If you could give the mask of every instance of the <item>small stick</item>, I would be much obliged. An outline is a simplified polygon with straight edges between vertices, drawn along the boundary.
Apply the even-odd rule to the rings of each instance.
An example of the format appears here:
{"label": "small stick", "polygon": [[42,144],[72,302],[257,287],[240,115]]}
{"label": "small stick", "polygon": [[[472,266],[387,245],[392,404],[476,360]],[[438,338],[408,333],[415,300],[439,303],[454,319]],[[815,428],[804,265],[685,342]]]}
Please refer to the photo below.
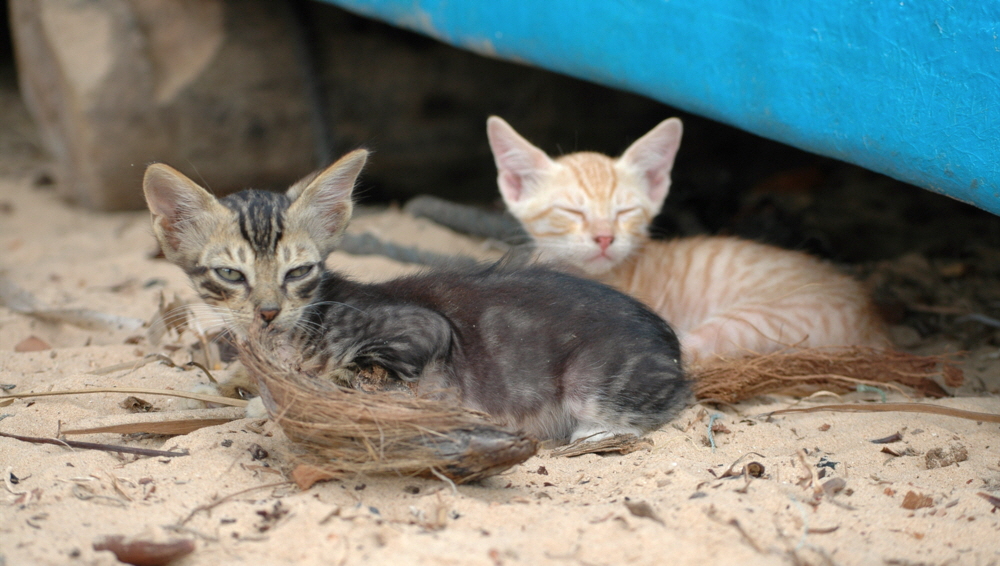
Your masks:
{"label": "small stick", "polygon": [[935,414],[985,422],[1000,423],[1000,415],[989,413],[976,412],[934,405],[918,403],[886,403],[874,405],[838,404],[805,408],[787,409],[770,412],[768,416],[791,413],[805,413],[827,411],[850,412],[911,412]]}
{"label": "small stick", "polygon": [[282,481],[248,488],[228,495],[211,503],[199,506],[192,510],[187,517],[178,523],[176,527],[181,527],[187,523],[194,515],[201,511],[207,511],[232,499],[240,495],[256,490],[295,484],[291,481]]}
{"label": "small stick", "polygon": [[136,394],[159,395],[192,399],[224,405],[239,407],[245,407],[248,402],[242,399],[180,391],[139,388],[91,388],[75,390],[12,394],[3,395],[3,399],[18,399],[22,398],[79,394],[102,393],[123,393]]}
{"label": "small stick", "polygon": [[94,375],[104,375],[124,370],[136,370],[154,361],[158,361],[166,364],[170,367],[177,367],[173,360],[161,353],[148,354],[138,361],[129,362],[125,362],[97,369],[87,373]]}
{"label": "small stick", "polygon": [[143,456],[170,457],[185,456],[189,454],[187,450],[181,452],[165,451],[150,449],[85,442],[64,440],[54,438],[32,437],[11,434],[0,432],[0,437],[5,437],[31,443],[42,444],[50,444],[74,448],[96,450],[134,454]]}
{"label": "small stick", "polygon": [[[190,361],[186,365],[195,367],[199,369],[205,373],[211,383],[215,384],[219,383],[209,371],[206,367],[199,363],[194,361]],[[208,347],[207,343],[202,346],[205,352],[207,357]]]}

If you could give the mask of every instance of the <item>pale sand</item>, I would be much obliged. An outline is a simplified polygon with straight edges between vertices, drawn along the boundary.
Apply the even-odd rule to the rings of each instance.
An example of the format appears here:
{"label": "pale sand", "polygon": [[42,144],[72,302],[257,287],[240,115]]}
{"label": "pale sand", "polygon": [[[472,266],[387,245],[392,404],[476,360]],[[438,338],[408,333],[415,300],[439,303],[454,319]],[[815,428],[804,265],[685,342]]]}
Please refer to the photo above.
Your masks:
{"label": "pale sand", "polygon": [[[141,458],[0,439],[0,472],[8,469],[21,480],[0,495],[0,565],[116,564],[111,553],[94,551],[91,544],[109,534],[158,540],[193,539],[196,551],[176,564],[690,564],[1000,564],[1000,516],[978,492],[1000,493],[1000,425],[919,414],[812,414],[760,419],[759,414],[791,405],[796,399],[773,397],[721,409],[691,406],[671,425],[650,435],[655,448],[623,456],[551,457],[544,452],[501,476],[455,490],[439,481],[394,477],[362,477],[318,484],[304,492],[283,483],[285,437],[274,425],[245,419],[176,437],[133,440],[114,434],[86,435],[76,440],[190,451],[189,457]],[[11,280],[53,307],[86,308],[148,321],[156,311],[160,295],[194,298],[185,276],[175,266],[147,257],[154,248],[146,213],[100,214],[73,209],[21,177],[0,178],[0,200],[13,206],[10,213],[0,212],[0,267]],[[156,349],[144,340],[128,345],[125,340],[144,331],[91,331],[39,322],[0,306],[0,383],[16,385],[13,392],[46,391],[98,386],[127,386],[188,389],[206,381],[202,373],[154,364],[101,376],[87,373],[97,368],[136,360]],[[0,432],[50,437],[84,419],[123,413],[123,394],[94,394],[16,402],[1,409]],[[496,255],[481,244],[394,211],[359,218],[352,227],[438,252],[456,251],[481,257]],[[985,346],[965,364],[971,392],[938,404],[1000,414],[996,353]],[[335,253],[329,265],[368,280],[414,270],[382,258],[358,258]],[[763,479],[717,479],[735,460],[748,454],[767,468]],[[926,451],[963,445],[969,460],[943,468],[925,469]],[[718,412],[728,433],[716,433],[717,450],[706,447],[708,415]],[[15,354],[14,346],[32,334],[53,346],[50,350]],[[869,441],[898,432],[904,439],[887,447],[914,455],[890,456]],[[930,497],[932,506],[913,511],[900,506],[910,491]],[[823,495],[818,485],[831,478],[844,478],[847,490],[835,496]],[[169,398],[146,396],[161,412],[184,407],[187,403]],[[660,520],[636,515],[625,504],[646,502]],[[181,524],[197,507],[257,486],[193,517]],[[256,462],[248,449],[257,443],[271,454]],[[822,461],[837,462],[835,468],[817,466]],[[846,395],[845,402],[873,396]],[[186,349],[173,356],[186,363]],[[832,399],[803,401],[808,406]]]}

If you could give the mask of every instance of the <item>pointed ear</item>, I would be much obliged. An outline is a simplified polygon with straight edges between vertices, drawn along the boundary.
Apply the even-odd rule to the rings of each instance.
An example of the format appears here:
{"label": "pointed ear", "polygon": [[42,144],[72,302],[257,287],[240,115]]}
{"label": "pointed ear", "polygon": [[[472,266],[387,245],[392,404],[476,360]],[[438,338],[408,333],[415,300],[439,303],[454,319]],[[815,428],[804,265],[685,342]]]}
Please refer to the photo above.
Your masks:
{"label": "pointed ear", "polygon": [[636,172],[646,180],[648,195],[652,202],[659,204],[665,199],[671,184],[671,173],[682,135],[682,122],[677,118],[670,118],[662,122],[631,145],[619,159],[618,163],[628,169]]}
{"label": "pointed ear", "polygon": [[545,152],[533,145],[517,133],[507,122],[496,116],[491,116],[487,121],[487,134],[498,171],[498,186],[505,201],[509,204],[517,202],[526,196],[541,177],[554,163]]}
{"label": "pointed ear", "polygon": [[348,224],[353,209],[352,194],[357,178],[366,162],[369,151],[358,149],[346,155],[324,170],[306,178],[292,186],[286,194],[294,200],[288,211],[288,217],[304,222],[303,227],[328,251],[332,250],[335,243]]}
{"label": "pointed ear", "polygon": [[216,198],[180,172],[164,164],[157,163],[149,166],[144,174],[143,187],[146,200],[153,217],[154,233],[168,258],[173,260],[169,254],[178,252],[186,235],[190,237],[189,231],[197,226],[197,220],[206,212],[219,205]]}

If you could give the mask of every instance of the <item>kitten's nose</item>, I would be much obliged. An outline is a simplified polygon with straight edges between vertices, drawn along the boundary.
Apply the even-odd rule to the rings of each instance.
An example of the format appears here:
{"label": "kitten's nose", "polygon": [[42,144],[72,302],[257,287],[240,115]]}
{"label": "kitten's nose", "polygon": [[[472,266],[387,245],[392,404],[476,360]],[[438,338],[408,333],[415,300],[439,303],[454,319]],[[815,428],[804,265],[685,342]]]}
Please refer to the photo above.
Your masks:
{"label": "kitten's nose", "polygon": [[594,240],[600,247],[602,252],[606,250],[614,241],[614,236],[595,236]]}
{"label": "kitten's nose", "polygon": [[271,307],[265,307],[267,308],[262,308],[258,311],[262,319],[267,323],[269,323],[273,321],[275,317],[279,314],[281,308]]}

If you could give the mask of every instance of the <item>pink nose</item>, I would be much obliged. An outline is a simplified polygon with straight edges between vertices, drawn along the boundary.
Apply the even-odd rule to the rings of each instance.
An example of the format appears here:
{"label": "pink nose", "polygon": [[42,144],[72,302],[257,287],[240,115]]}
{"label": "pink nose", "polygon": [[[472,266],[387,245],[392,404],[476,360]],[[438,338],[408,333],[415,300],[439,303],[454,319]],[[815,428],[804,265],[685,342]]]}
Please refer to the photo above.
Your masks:
{"label": "pink nose", "polygon": [[259,310],[260,317],[267,323],[271,323],[279,313],[281,309],[275,308],[263,308]]}
{"label": "pink nose", "polygon": [[595,236],[594,240],[600,247],[602,251],[606,251],[608,247],[612,244],[614,240],[614,236]]}

